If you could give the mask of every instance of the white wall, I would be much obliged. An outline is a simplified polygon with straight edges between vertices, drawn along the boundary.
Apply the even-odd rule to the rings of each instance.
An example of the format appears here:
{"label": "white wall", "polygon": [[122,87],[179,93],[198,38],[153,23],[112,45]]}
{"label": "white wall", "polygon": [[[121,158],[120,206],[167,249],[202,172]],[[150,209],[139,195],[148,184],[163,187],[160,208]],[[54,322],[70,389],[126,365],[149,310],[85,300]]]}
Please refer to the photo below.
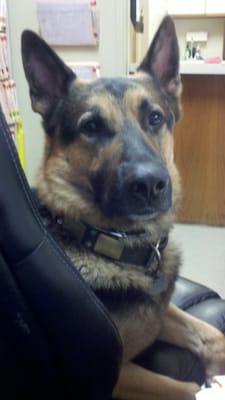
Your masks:
{"label": "white wall", "polygon": [[[24,124],[27,166],[26,170],[28,179],[31,185],[35,185],[35,179],[40,162],[43,149],[44,135],[41,126],[39,116],[31,110],[28,88],[25,78],[22,65],[20,50],[20,42],[21,34],[24,29],[29,29],[38,32],[38,24],[34,0],[8,0],[9,22],[9,32],[11,48],[11,59],[12,73],[17,85],[19,105],[22,115]],[[88,48],[77,48],[73,47],[67,48],[59,48],[55,49],[62,58],[66,61],[98,61],[101,66],[101,73],[105,76],[114,76],[125,75],[127,70],[128,13],[127,9],[128,5],[128,0],[98,0],[100,11],[100,44],[98,49]]]}
{"label": "white wall", "polygon": [[183,253],[183,263],[181,269],[181,275],[185,277],[205,285],[215,290],[225,299],[225,245],[224,247],[225,239],[225,227],[214,227],[199,225],[177,224],[173,232],[173,236]]}
{"label": "white wall", "polygon": [[138,33],[136,35],[136,44],[137,58],[138,64],[145,55],[150,44],[153,38],[156,31],[157,30],[162,19],[167,13],[167,1],[165,0],[150,0],[139,0],[138,4],[139,6],[139,13],[142,9],[144,20],[144,34]]}
{"label": "white wall", "polygon": [[38,115],[33,113],[31,109],[29,96],[28,87],[25,81],[22,64],[20,50],[20,41],[21,33],[25,28],[29,28],[35,31],[38,31],[38,27],[35,12],[35,8],[33,2],[29,0],[22,0],[18,1],[12,0],[8,0],[9,24],[9,31],[11,55],[11,61],[12,73],[17,85],[18,98],[20,110],[21,111],[24,124],[25,136],[26,154],[28,178],[33,185],[34,179],[35,171],[40,159],[40,155],[42,151],[43,141],[42,132],[40,126],[40,119]]}

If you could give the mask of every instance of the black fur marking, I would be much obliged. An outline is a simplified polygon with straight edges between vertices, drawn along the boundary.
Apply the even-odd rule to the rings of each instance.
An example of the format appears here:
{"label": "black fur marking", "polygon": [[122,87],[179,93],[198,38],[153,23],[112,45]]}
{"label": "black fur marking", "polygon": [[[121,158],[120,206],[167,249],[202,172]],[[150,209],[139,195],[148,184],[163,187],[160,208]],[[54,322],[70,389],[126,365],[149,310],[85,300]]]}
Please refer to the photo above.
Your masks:
{"label": "black fur marking", "polygon": [[128,162],[132,165],[138,163],[151,162],[157,159],[158,155],[154,151],[147,143],[142,136],[139,131],[138,125],[135,125],[132,121],[126,120],[124,124],[123,131],[123,151],[122,158],[123,162]]}
{"label": "black fur marking", "polygon": [[106,306],[108,310],[112,312],[124,310],[135,307],[133,306],[145,303],[148,304],[152,304],[153,302],[152,297],[148,294],[143,292],[143,290],[139,290],[136,288],[131,287],[126,290],[123,288],[119,289],[119,288],[113,290],[105,288],[101,289],[94,289],[95,294],[100,300]]}
{"label": "black fur marking", "polygon": [[172,112],[169,112],[166,122],[167,124],[167,126],[169,130],[170,131],[172,132],[175,122],[175,117]]}
{"label": "black fur marking", "polygon": [[79,128],[78,130],[77,122],[82,114],[86,111],[87,106],[86,105],[86,100],[89,95],[88,89],[84,86],[81,90],[79,87],[73,86],[65,99],[62,104],[59,114],[59,119],[58,121],[60,129],[60,140],[64,145],[68,145],[74,142],[74,140],[78,137],[79,133]]}

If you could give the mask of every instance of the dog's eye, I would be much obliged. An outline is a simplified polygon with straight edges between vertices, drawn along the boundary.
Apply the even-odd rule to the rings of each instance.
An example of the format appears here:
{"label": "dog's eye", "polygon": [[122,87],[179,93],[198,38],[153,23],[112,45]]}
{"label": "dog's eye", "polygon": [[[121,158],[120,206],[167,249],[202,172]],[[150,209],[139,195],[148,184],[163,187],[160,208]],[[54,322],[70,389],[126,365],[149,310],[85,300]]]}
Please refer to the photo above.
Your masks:
{"label": "dog's eye", "polygon": [[149,120],[149,125],[155,127],[153,126],[158,126],[162,124],[164,120],[164,116],[163,115],[160,111],[156,110],[150,113]]}
{"label": "dog's eye", "polygon": [[100,127],[100,123],[98,121],[94,120],[90,120],[86,122],[85,122],[82,127],[82,130],[85,132],[83,133],[92,134],[97,133]]}

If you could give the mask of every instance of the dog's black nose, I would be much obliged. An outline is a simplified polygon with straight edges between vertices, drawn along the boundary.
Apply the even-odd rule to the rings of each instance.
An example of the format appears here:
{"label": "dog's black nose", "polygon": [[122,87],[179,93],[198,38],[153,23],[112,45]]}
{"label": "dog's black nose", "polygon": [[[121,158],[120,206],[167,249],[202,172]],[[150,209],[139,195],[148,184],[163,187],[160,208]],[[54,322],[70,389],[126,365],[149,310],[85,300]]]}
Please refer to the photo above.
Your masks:
{"label": "dog's black nose", "polygon": [[133,200],[135,200],[145,206],[150,205],[157,204],[157,202],[161,203],[162,199],[167,198],[167,193],[169,197],[171,192],[170,187],[170,178],[166,169],[163,165],[159,164],[154,164],[146,163],[133,168],[128,178],[126,186],[126,190]]}
{"label": "dog's black nose", "polygon": [[[117,216],[133,218],[147,218],[153,215],[166,212],[171,206],[172,202],[172,185],[169,173],[161,161],[154,160],[149,162],[127,162],[121,163],[116,175],[104,185],[107,189],[107,183],[109,186],[109,190],[104,190],[102,185],[98,186],[98,197],[95,198],[101,205],[102,210],[105,215],[109,217]],[[100,182],[99,177],[96,182]]]}
{"label": "dog's black nose", "polygon": [[156,198],[157,197],[164,193],[168,184],[166,179],[164,179],[164,177],[145,176],[147,177],[136,178],[130,185],[130,193],[135,197],[148,201],[151,197],[152,196]]}

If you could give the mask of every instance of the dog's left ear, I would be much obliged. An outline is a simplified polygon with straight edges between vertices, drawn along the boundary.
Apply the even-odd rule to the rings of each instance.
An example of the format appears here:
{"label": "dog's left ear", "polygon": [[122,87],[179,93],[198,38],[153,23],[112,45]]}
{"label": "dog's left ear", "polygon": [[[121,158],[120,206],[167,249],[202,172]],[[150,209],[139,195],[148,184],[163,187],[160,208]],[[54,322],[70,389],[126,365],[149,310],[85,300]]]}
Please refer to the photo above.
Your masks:
{"label": "dog's left ear", "polygon": [[158,81],[161,87],[171,99],[173,101],[177,101],[177,105],[174,110],[176,119],[178,119],[180,113],[178,101],[181,91],[181,83],[179,71],[179,50],[177,38],[174,23],[170,16],[166,16],[161,23],[158,30],[155,35],[152,43],[145,57],[138,68],[138,71],[142,71],[149,74]]}

